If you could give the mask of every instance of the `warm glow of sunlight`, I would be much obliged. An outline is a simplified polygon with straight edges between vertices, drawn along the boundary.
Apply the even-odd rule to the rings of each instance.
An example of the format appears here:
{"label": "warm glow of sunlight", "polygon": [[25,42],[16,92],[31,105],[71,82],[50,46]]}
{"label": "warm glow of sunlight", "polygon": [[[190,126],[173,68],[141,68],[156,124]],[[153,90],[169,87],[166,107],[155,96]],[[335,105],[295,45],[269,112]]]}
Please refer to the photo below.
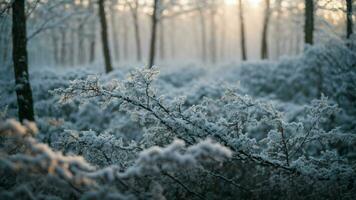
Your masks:
{"label": "warm glow of sunlight", "polygon": [[[261,0],[247,0],[248,4],[249,4],[253,6],[258,6],[261,2]],[[230,5],[235,5],[237,4],[237,0],[225,0],[225,4]]]}
{"label": "warm glow of sunlight", "polygon": [[261,2],[261,0],[248,0],[248,3],[252,5],[253,6],[258,6]]}
{"label": "warm glow of sunlight", "polygon": [[225,0],[225,4],[228,5],[235,5],[237,0]]}

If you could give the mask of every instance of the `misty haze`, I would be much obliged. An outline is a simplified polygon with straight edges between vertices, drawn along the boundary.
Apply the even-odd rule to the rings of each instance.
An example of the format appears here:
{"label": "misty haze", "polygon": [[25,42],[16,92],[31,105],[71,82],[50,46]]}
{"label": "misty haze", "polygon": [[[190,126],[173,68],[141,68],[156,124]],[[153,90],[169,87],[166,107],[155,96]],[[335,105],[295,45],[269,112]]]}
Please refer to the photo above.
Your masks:
{"label": "misty haze", "polygon": [[191,199],[211,200],[230,199],[279,199],[283,200],[306,199],[356,199],[356,36],[354,32],[355,0],[0,0],[0,200],[37,200],[64,199],[102,200]]}

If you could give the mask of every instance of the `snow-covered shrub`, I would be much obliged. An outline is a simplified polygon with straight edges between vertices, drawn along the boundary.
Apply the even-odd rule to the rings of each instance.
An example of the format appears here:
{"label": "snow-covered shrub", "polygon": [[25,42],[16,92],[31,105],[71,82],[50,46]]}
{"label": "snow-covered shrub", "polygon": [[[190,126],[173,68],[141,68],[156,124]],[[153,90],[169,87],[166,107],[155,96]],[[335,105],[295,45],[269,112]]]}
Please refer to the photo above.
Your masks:
{"label": "snow-covered shrub", "polygon": [[[354,168],[352,164],[353,145],[355,145],[355,137],[351,134],[344,133],[337,128],[322,126],[331,120],[331,116],[339,111],[338,107],[323,96],[320,100],[313,101],[295,121],[286,121],[283,113],[277,110],[273,104],[268,102],[254,99],[248,96],[242,96],[233,89],[228,89],[221,98],[205,98],[196,105],[183,107],[185,100],[180,98],[174,99],[159,95],[157,91],[151,87],[154,77],[158,74],[157,70],[138,69],[123,81],[114,80],[108,83],[102,83],[98,77],[92,76],[87,79],[73,81],[69,87],[55,90],[62,96],[62,101],[70,101],[78,98],[84,100],[94,99],[101,104],[108,104],[115,103],[120,104],[120,109],[130,113],[139,123],[145,127],[142,144],[147,147],[158,145],[166,145],[172,142],[174,138],[179,138],[189,144],[193,144],[205,138],[209,137],[230,148],[233,154],[233,159],[224,167],[237,169],[246,173],[237,173],[234,179],[240,178],[248,188],[254,188],[253,195],[260,196],[267,190],[275,191],[279,195],[293,195],[302,191],[315,198],[330,190],[330,187],[334,187],[334,191],[338,191],[346,197],[355,191],[353,179],[355,175]],[[276,184],[269,186],[256,186],[257,183],[274,180]],[[229,174],[229,170],[223,170],[225,176]],[[294,190],[294,185],[298,185],[298,190]],[[198,192],[202,188],[195,188]],[[329,198],[335,194],[328,194]],[[331,163],[329,159],[336,160]],[[256,176],[252,179],[248,176]],[[284,187],[276,187],[280,184]]]}
{"label": "snow-covered shrub", "polygon": [[[167,71],[160,75],[157,70],[138,69],[133,71],[125,68],[106,75],[91,75],[97,72],[66,69],[61,72],[50,70],[33,71],[31,77],[37,115],[36,122],[40,131],[33,139],[30,135],[13,140],[2,136],[0,140],[1,158],[1,174],[7,174],[0,181],[0,194],[7,198],[30,196],[38,198],[87,199],[202,199],[354,199],[356,194],[355,175],[355,149],[353,95],[355,73],[350,67],[354,60],[354,53],[338,42],[312,47],[298,58],[286,58],[277,62],[260,62],[243,64],[241,68],[226,69],[210,71],[192,67]],[[85,178],[87,185],[74,185],[56,174],[46,172],[48,160],[42,166],[34,165],[7,173],[13,164],[11,158],[18,156],[31,160],[46,155],[31,152],[23,142],[31,138],[37,144],[47,143],[46,152],[64,159],[80,156],[90,166],[90,170],[69,171],[74,177]],[[0,80],[0,90],[9,92],[1,95],[0,120],[16,116],[16,101],[11,78],[5,78]],[[320,79],[320,69],[322,69],[323,87],[317,87]],[[45,170],[34,172],[31,167]]]}
{"label": "snow-covered shrub", "polygon": [[[334,101],[343,109],[343,113],[340,113],[338,117],[344,125],[348,124],[346,129],[356,130],[354,121],[356,114],[356,60],[356,55],[355,51],[346,46],[343,42],[332,40],[327,43],[308,47],[304,53],[298,57],[294,58],[285,58],[280,61],[271,63],[263,62],[252,64],[247,63],[242,65],[238,77],[241,78],[241,84],[245,87],[247,87],[246,91],[255,96],[279,99],[283,101],[290,101],[301,104],[305,104],[313,99],[318,98],[324,95]],[[344,123],[346,119],[350,123]]]}
{"label": "snow-covered shrub", "polygon": [[[157,199],[157,197],[165,198],[163,192],[165,187],[168,191],[175,187],[181,187],[185,191],[179,193],[184,196],[192,195],[201,198],[202,196],[189,188],[175,176],[183,170],[206,170],[203,166],[204,163],[221,163],[227,158],[231,156],[231,150],[209,140],[204,141],[186,148],[183,141],[176,140],[171,144],[164,148],[154,147],[142,151],[133,165],[127,168],[126,170],[115,164],[104,168],[98,169],[87,163],[81,156],[70,156],[54,151],[46,145],[38,142],[32,137],[37,131],[36,126],[32,123],[25,122],[23,126],[14,120],[0,121],[0,130],[1,142],[0,148],[2,156],[0,160],[0,171],[3,175],[0,180],[0,195],[1,199],[38,199],[71,199],[69,198],[82,199]],[[174,182],[168,188],[163,183],[168,181]],[[139,188],[140,184],[146,184]]]}

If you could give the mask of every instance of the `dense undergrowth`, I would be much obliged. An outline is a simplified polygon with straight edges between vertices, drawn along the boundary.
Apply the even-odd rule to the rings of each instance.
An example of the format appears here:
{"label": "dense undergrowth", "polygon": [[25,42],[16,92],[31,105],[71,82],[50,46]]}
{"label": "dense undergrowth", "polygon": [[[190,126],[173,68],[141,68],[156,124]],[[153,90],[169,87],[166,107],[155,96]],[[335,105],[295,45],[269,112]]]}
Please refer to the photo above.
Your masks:
{"label": "dense undergrowth", "polygon": [[326,44],[308,48],[303,55],[295,58],[286,58],[276,62],[243,63],[242,65],[209,70],[192,66],[178,69],[164,69],[160,74],[158,69],[119,69],[108,75],[96,75],[95,70],[65,69],[32,70],[31,75],[34,94],[37,126],[31,123],[20,124],[8,118],[16,118],[16,100],[9,70],[5,71],[1,83],[1,101],[0,146],[1,150],[0,169],[0,199],[199,199],[354,199],[356,195],[355,171],[356,91],[356,52],[337,40]]}

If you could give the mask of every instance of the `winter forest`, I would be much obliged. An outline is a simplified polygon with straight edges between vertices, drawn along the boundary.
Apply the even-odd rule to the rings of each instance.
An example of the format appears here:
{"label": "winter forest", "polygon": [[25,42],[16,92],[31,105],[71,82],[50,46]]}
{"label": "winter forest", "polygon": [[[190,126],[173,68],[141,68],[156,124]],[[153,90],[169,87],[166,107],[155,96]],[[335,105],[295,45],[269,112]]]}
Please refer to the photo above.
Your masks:
{"label": "winter forest", "polygon": [[136,200],[191,199],[195,200],[246,199],[279,199],[283,200],[306,199],[356,199],[356,35],[353,28],[356,0],[0,0],[0,200],[61,200]]}

